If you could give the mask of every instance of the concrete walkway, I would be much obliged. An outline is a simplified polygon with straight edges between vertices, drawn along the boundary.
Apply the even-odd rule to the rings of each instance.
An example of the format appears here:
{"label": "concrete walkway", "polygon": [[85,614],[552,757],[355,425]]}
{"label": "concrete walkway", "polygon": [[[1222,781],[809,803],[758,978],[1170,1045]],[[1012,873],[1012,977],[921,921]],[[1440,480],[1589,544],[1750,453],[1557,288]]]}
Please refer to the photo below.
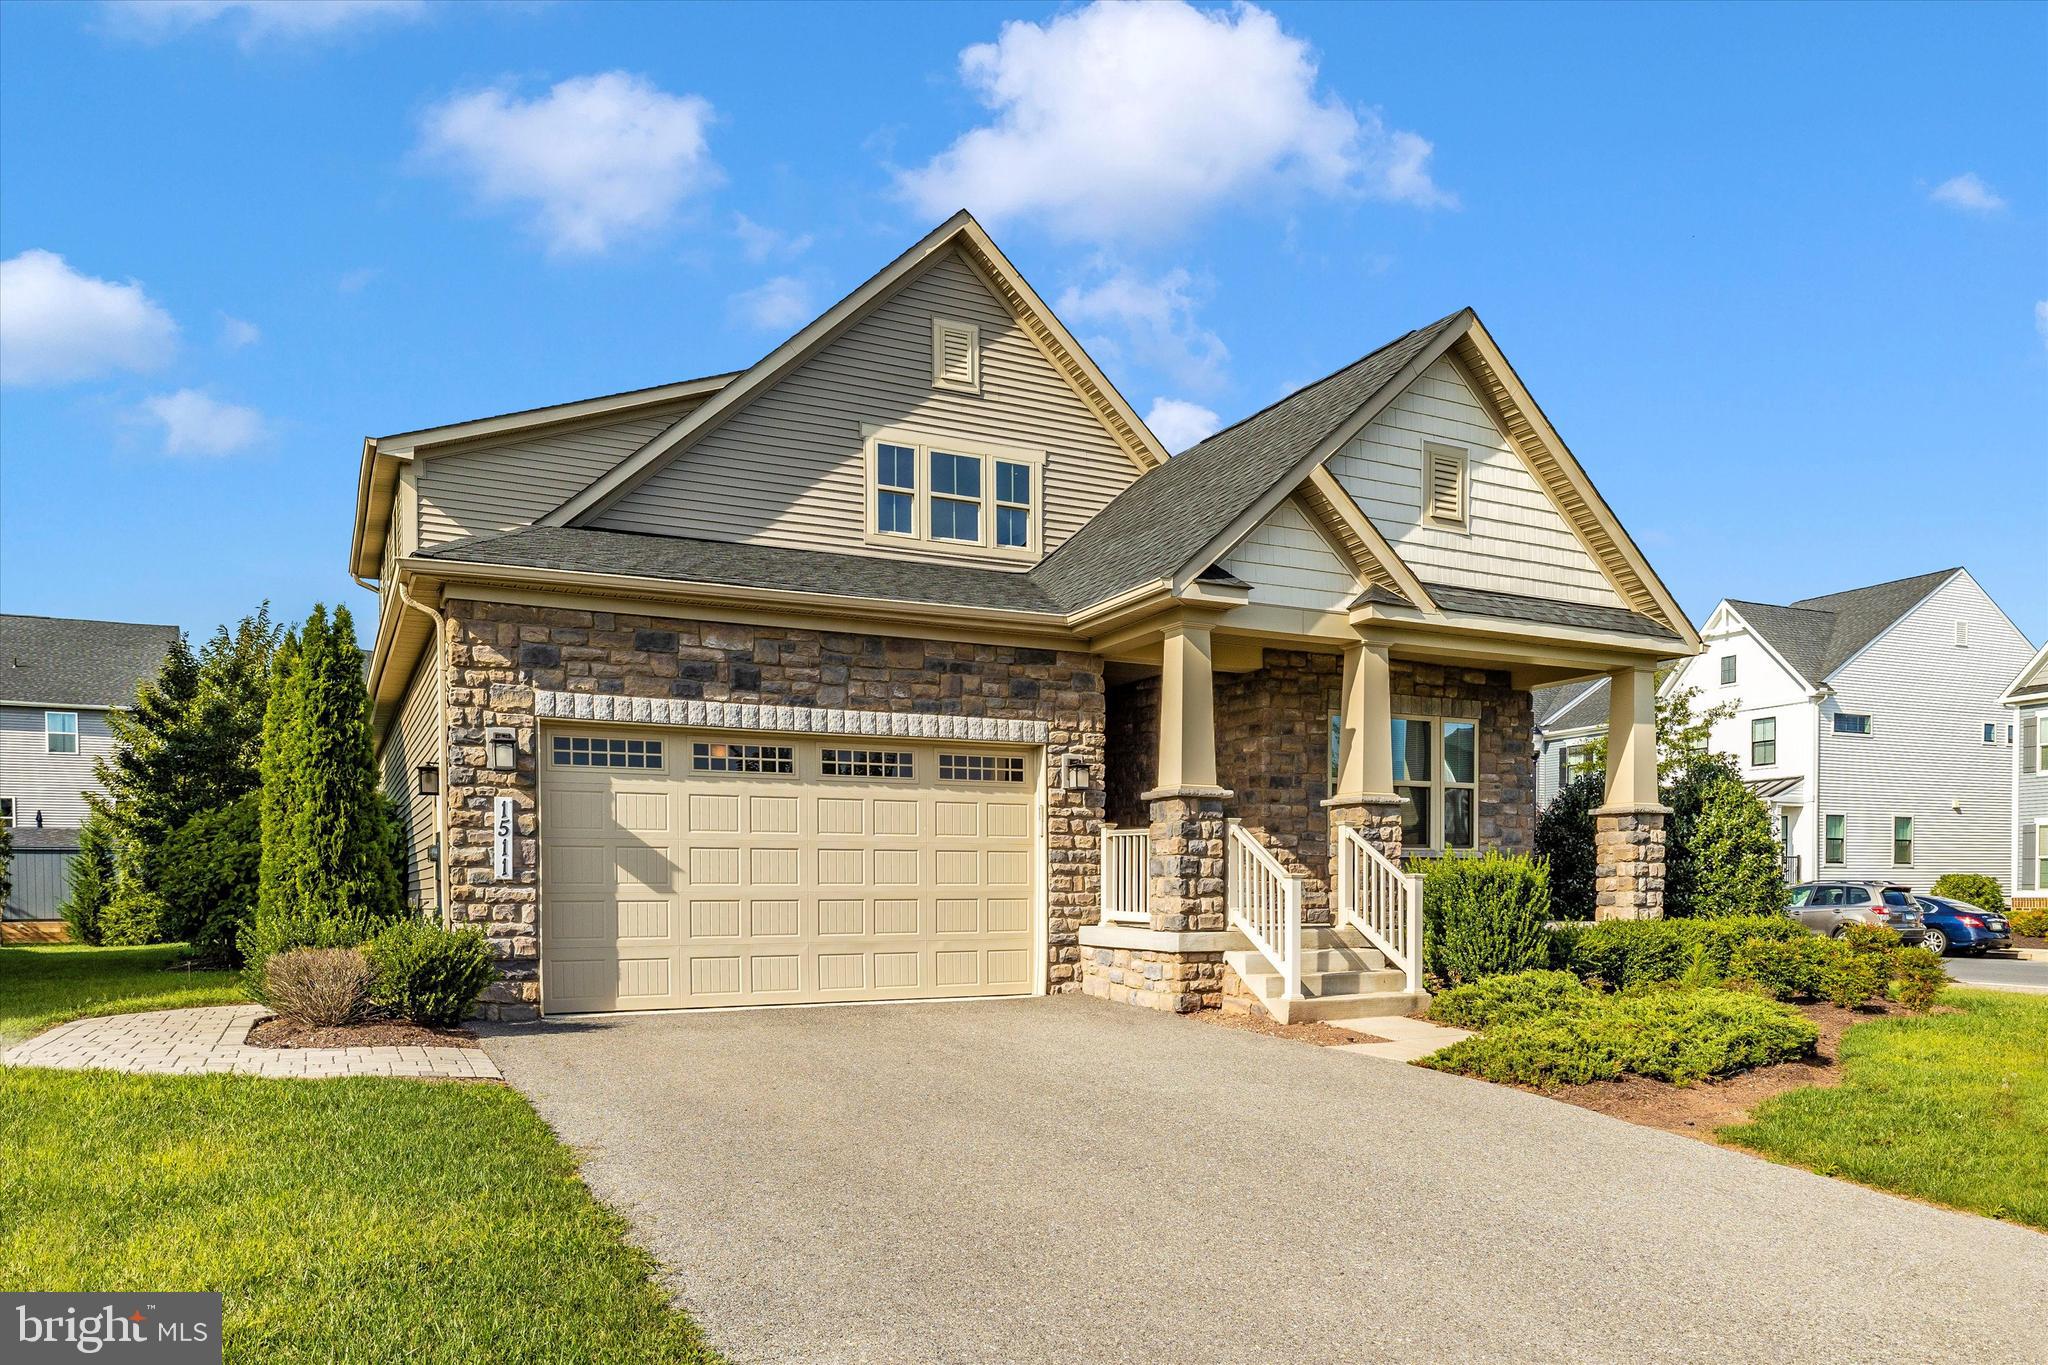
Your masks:
{"label": "concrete walkway", "polygon": [[1382,1040],[1336,1048],[1340,1052],[1402,1063],[1410,1063],[1472,1036],[1471,1032],[1404,1016],[1394,1016],[1335,1022],[1338,1026]]}
{"label": "concrete walkway", "polygon": [[2048,1359],[2048,1237],[2021,1227],[1944,1211],[1499,1086],[1078,997],[995,1002],[768,1010],[577,1020],[481,1031],[503,1071],[582,1158],[585,1179],[665,1267],[665,1282],[717,1346],[740,1361],[997,1361],[2030,1362]]}
{"label": "concrete walkway", "polygon": [[268,1048],[248,1045],[245,1040],[253,1024],[270,1013],[260,1005],[246,1004],[93,1017],[62,1024],[8,1050],[0,1060],[11,1066],[69,1069],[108,1069],[132,1073],[188,1075],[223,1073],[306,1079],[352,1076],[498,1079],[500,1072],[482,1049],[445,1047]]}

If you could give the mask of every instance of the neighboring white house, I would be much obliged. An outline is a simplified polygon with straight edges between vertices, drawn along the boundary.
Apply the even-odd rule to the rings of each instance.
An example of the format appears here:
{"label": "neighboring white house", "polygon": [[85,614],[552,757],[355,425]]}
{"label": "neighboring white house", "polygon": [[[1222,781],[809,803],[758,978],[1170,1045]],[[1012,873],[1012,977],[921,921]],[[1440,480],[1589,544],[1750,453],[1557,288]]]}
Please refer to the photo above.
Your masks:
{"label": "neighboring white house", "polygon": [[85,794],[97,789],[93,761],[113,749],[107,713],[133,703],[138,682],[155,674],[180,633],[174,626],[0,614],[0,814],[15,830],[14,890],[4,911],[7,921],[51,921],[64,894],[64,868],[77,848],[76,833],[89,812]]}
{"label": "neighboring white house", "polygon": [[2017,905],[2048,907],[2048,647],[2044,645],[2007,689],[2000,702],[2014,711],[2018,738],[2012,754],[2011,779],[2011,888]]}

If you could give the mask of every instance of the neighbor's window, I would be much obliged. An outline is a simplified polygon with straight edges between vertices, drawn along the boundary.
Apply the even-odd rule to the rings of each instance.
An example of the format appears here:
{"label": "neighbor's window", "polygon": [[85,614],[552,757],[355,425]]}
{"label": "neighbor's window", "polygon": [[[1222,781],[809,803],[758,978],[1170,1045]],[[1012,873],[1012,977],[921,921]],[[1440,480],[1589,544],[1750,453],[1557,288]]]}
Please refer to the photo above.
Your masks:
{"label": "neighbor's window", "polygon": [[1013,558],[1037,553],[1039,535],[1042,456],[992,449],[953,441],[931,444],[883,433],[871,433],[868,443],[870,541],[908,540],[952,548],[976,548]]}
{"label": "neighbor's window", "polygon": [[1776,724],[1775,717],[1760,717],[1752,720],[1751,766],[1769,766],[1776,763]]}
{"label": "neighbor's window", "polygon": [[1720,663],[1720,681],[1722,685],[1734,685],[1737,680],[1737,658],[1733,653],[1722,656]]}
{"label": "neighbor's window", "polygon": [[2048,888],[2048,820],[2036,821],[2035,830],[2035,888]]}
{"label": "neighbor's window", "polygon": [[1913,817],[1893,817],[1893,864],[1900,866],[1910,866],[1913,860]]}
{"label": "neighbor's window", "polygon": [[46,750],[49,754],[74,754],[78,752],[78,717],[76,712],[45,711]]}
{"label": "neighbor's window", "polygon": [[1985,723],[1982,728],[1982,739],[1985,744],[1997,744],[1997,723]]}
{"label": "neighbor's window", "polygon": [[1865,735],[1870,734],[1870,716],[1866,714],[1838,713],[1833,716],[1833,729],[1836,734]]}
{"label": "neighbor's window", "polygon": [[11,825],[14,817],[14,798],[0,798],[0,824]]}
{"label": "neighbor's window", "polygon": [[1841,865],[1845,860],[1846,836],[1846,816],[1839,814],[1829,814],[1824,817],[1824,846],[1823,857],[1825,864]]}
{"label": "neighbor's window", "polygon": [[1401,798],[1404,847],[1418,849],[1470,849],[1476,845],[1477,767],[1477,728],[1474,720],[1395,718],[1391,721],[1395,794]]}

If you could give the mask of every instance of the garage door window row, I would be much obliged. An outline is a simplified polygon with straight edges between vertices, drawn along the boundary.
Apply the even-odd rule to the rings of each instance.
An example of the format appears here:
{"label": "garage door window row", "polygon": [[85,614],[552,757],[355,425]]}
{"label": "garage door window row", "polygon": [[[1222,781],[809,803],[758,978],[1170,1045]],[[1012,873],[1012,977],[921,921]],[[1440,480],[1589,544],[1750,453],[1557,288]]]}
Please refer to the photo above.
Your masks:
{"label": "garage door window row", "polygon": [[700,742],[692,745],[692,768],[700,772],[749,773],[787,775],[796,772],[793,746],[723,742]]}
{"label": "garage door window row", "polygon": [[662,742],[653,740],[621,739],[557,736],[553,742],[553,760],[560,766],[660,769],[662,765]]}
{"label": "garage door window row", "polygon": [[913,754],[907,751],[826,748],[822,752],[822,774],[827,777],[910,779],[915,776]]}
{"label": "garage door window row", "polygon": [[946,781],[956,781],[1022,783],[1025,779],[1025,761],[1022,756],[975,754],[943,754],[939,756],[939,779]]}

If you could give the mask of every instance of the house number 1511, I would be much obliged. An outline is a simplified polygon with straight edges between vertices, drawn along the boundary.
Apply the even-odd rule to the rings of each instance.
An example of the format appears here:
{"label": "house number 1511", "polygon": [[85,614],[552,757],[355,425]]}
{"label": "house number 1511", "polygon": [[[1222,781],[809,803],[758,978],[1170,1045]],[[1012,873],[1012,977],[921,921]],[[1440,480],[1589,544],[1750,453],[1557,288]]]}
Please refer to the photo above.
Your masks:
{"label": "house number 1511", "polygon": [[494,871],[496,879],[507,880],[515,875],[516,804],[513,798],[502,796],[494,800]]}

